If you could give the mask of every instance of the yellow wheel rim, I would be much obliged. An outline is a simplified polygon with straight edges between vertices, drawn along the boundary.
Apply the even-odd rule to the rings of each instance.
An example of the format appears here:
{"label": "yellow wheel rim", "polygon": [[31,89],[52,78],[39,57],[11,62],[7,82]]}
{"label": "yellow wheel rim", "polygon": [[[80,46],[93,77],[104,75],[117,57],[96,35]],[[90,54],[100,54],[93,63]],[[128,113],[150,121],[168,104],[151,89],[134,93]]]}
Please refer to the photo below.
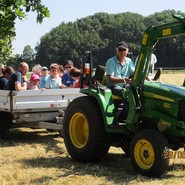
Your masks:
{"label": "yellow wheel rim", "polygon": [[87,119],[85,117],[82,113],[75,113],[72,117],[69,124],[69,132],[71,140],[74,146],[78,148],[83,148],[86,144],[88,140],[89,133],[89,129]]}
{"label": "yellow wheel rim", "polygon": [[134,151],[135,160],[139,167],[145,170],[149,169],[153,164],[154,163],[155,155],[154,150],[150,142],[144,139],[142,139],[137,142],[135,146]]}

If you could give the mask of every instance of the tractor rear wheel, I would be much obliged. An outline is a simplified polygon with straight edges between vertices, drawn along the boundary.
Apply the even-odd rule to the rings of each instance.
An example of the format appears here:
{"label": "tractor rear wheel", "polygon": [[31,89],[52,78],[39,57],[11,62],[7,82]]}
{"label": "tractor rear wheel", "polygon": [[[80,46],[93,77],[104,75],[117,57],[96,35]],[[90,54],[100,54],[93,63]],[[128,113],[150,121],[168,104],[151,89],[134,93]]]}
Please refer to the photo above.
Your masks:
{"label": "tractor rear wheel", "polygon": [[103,119],[100,108],[98,104],[94,98],[88,96],[84,96],[75,99],[70,103],[65,113],[64,120],[64,141],[68,152],[73,159],[80,162],[98,162],[103,159],[108,152],[110,144],[107,135],[104,128]]}
{"label": "tractor rear wheel", "polygon": [[169,165],[169,158],[166,154],[168,151],[168,144],[166,138],[160,133],[156,131],[150,129],[146,129],[146,130],[139,131],[134,137],[131,142],[130,149],[130,153],[131,161],[135,170],[139,173],[140,173],[147,176],[154,177],[158,177],[162,175],[167,169]]}

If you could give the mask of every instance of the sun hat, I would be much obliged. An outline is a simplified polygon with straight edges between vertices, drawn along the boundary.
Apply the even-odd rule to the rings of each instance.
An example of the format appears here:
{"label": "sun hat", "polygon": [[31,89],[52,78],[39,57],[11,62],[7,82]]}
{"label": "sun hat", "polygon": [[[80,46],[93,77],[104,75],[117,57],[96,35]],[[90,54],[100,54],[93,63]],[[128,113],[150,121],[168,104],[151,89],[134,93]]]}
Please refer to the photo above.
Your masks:
{"label": "sun hat", "polygon": [[32,74],[30,78],[30,81],[35,81],[36,80],[40,81],[40,77],[38,75],[34,74]]}
{"label": "sun hat", "polygon": [[49,69],[45,66],[43,66],[42,69],[42,71],[47,70]]}
{"label": "sun hat", "polygon": [[52,63],[50,66],[50,70],[52,68],[59,69],[59,65],[56,63]]}

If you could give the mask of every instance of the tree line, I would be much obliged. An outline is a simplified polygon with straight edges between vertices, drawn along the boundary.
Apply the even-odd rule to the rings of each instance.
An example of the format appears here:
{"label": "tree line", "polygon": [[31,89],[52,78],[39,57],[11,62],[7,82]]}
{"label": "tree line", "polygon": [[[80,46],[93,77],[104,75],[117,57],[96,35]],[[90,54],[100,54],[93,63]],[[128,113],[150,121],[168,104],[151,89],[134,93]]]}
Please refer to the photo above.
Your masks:
{"label": "tree line", "polygon": [[[94,57],[94,68],[98,64],[105,65],[107,59],[115,54],[115,49],[117,42],[123,40],[128,43],[131,56],[134,60],[137,56],[139,52],[142,36],[145,30],[146,29],[152,26],[174,21],[172,14],[180,14],[185,16],[185,14],[181,12],[173,10],[166,10],[164,11],[155,13],[146,17],[136,13],[126,12],[117,14],[99,13],[79,19],[74,22],[62,23],[58,26],[54,28],[48,33],[42,36],[39,44],[35,48],[35,52],[28,46],[26,46],[22,55],[11,57],[8,62],[9,64],[13,64],[22,57],[26,58],[29,62],[30,65],[39,64],[43,66],[48,66],[52,63],[56,63],[63,64],[69,59],[73,61],[76,67],[79,67],[86,51],[91,51]],[[156,66],[161,67],[185,67],[185,36],[177,36],[175,37],[162,40],[157,44],[155,51],[158,61]]]}

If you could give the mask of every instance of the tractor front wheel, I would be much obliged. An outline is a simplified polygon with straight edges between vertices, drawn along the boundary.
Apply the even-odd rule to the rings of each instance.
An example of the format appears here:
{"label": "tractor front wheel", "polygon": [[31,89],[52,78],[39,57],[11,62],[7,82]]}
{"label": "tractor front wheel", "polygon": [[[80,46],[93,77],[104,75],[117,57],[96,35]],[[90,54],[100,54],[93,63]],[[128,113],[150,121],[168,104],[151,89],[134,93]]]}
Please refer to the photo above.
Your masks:
{"label": "tractor front wheel", "polygon": [[168,152],[168,144],[166,139],[162,134],[157,131],[151,130],[152,129],[147,129],[145,130],[139,131],[134,137],[131,142],[130,149],[130,153],[131,161],[135,170],[143,175],[149,176],[152,177],[158,177],[162,175],[167,169],[169,165],[169,160],[168,155],[165,154]]}

